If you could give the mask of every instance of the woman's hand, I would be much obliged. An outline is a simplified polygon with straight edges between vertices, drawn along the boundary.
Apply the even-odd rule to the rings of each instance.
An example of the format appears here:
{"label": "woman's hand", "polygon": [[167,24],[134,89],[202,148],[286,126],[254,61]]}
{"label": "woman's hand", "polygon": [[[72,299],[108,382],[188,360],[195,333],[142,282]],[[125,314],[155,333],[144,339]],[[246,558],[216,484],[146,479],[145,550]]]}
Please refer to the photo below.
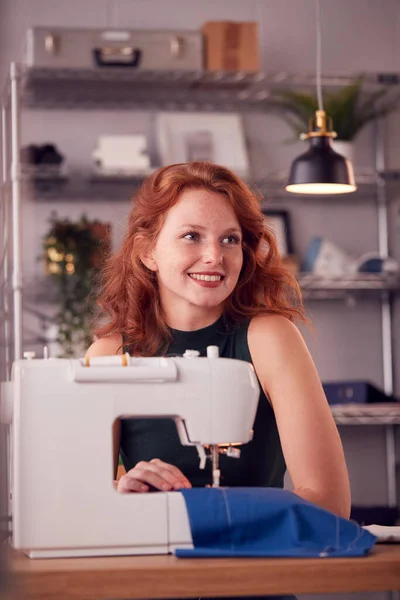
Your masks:
{"label": "woman's hand", "polygon": [[152,488],[161,491],[169,491],[192,487],[190,482],[177,467],[164,462],[156,458],[148,462],[142,461],[138,463],[118,480],[116,488],[118,492],[123,493],[139,492],[144,493],[149,492]]}

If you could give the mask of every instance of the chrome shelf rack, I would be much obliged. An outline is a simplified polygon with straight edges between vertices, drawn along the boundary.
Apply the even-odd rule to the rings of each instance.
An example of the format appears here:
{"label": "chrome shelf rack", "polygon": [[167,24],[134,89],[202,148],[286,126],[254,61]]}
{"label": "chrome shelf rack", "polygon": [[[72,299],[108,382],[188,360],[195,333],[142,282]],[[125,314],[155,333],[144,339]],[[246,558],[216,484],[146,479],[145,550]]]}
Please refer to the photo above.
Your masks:
{"label": "chrome shelf rack", "polygon": [[[81,69],[70,69],[38,68],[19,65],[17,75],[21,82],[21,105],[37,108],[90,109],[96,108],[161,110],[202,111],[262,110],[273,101],[274,91],[296,87],[307,88],[315,87],[315,76],[296,75],[283,72],[262,73],[193,71],[180,70],[172,71],[137,71],[124,68],[113,68],[95,70]],[[391,86],[395,89],[400,80],[397,74],[372,74],[365,77],[365,85],[370,87]],[[323,78],[323,87],[339,87],[350,83],[353,78],[337,75]]]}
{"label": "chrome shelf rack", "polygon": [[[129,199],[149,173],[122,173],[117,171],[112,174],[106,174],[99,171],[93,171],[75,170],[70,172],[67,168],[47,167],[38,167],[22,164],[20,176],[22,183],[34,190],[35,201],[68,200],[109,200],[110,192],[117,197]],[[357,191],[352,194],[351,201],[376,201],[376,187],[382,183],[387,186],[391,196],[400,191],[400,170],[380,173],[366,172],[356,173]],[[248,185],[266,197],[268,201],[292,199],[296,196],[285,191],[287,172],[280,171],[270,173],[261,179],[249,180]],[[310,202],[321,199],[319,197],[301,195],[300,199]],[[335,202],[348,201],[348,198],[335,197]],[[325,201],[333,201],[332,197],[328,196]]]}
{"label": "chrome shelf rack", "polygon": [[382,403],[361,405],[359,404],[345,404],[331,405],[331,409],[335,422],[339,425],[367,425],[376,426],[383,425],[387,426],[396,425],[400,425],[400,403]]}
{"label": "chrome shelf rack", "polygon": [[[80,178],[66,175],[54,178],[26,177],[22,172],[20,160],[20,114],[22,108],[39,109],[88,109],[210,111],[264,111],[274,106],[274,92],[287,88],[315,88],[315,77],[297,76],[283,72],[259,74],[179,71],[131,71],[124,69],[106,69],[97,71],[58,69],[38,69],[12,63],[8,81],[1,100],[2,171],[0,191],[5,213],[4,226],[6,244],[0,248],[0,285],[6,299],[5,314],[0,317],[5,318],[6,370],[9,376],[12,360],[22,357],[22,284],[21,261],[22,236],[21,227],[21,196],[26,185],[35,185],[41,199],[51,199],[64,194],[82,195],[82,189],[91,190],[94,198],[108,186],[120,186],[125,189],[121,196],[127,199],[132,193],[132,187],[140,182],[140,178],[112,180],[84,175]],[[393,394],[392,297],[398,289],[398,282],[370,280],[366,283],[343,281],[329,282],[301,276],[300,281],[306,298],[326,299],[354,295],[378,294],[381,304],[383,353],[384,391],[389,395]],[[354,194],[355,199],[373,198],[377,207],[379,253],[383,258],[389,255],[388,228],[388,209],[390,186],[399,184],[400,172],[386,172],[382,129],[378,124],[375,137],[375,172],[356,177],[361,194]],[[337,424],[383,424],[386,432],[388,497],[389,506],[396,506],[394,427],[400,423],[400,417],[393,413],[394,407],[385,405],[386,414],[370,414],[371,407],[360,408],[334,407],[332,411]],[[369,74],[364,81],[368,87],[391,86],[394,94],[399,92],[400,76],[396,74]],[[254,185],[270,197],[286,197],[280,177],[269,176]],[[338,88],[353,81],[351,77],[333,76],[323,78],[323,88]]]}
{"label": "chrome shelf rack", "polygon": [[311,273],[301,273],[298,278],[305,300],[339,300],[354,299],[354,301],[361,298],[377,298],[381,299],[387,294],[398,293],[400,290],[400,276],[398,273],[394,274],[378,274],[360,273],[356,275],[352,275],[337,277],[318,276]]}

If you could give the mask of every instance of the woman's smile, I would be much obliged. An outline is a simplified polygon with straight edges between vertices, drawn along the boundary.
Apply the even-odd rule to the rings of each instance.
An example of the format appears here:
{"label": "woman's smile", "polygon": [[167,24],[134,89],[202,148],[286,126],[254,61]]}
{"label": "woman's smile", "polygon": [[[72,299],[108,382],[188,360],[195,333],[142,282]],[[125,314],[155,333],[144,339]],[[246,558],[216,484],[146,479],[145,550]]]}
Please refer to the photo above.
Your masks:
{"label": "woman's smile", "polygon": [[224,279],[223,275],[216,273],[188,273],[188,276],[197,284],[203,287],[214,288],[219,287],[222,283]]}

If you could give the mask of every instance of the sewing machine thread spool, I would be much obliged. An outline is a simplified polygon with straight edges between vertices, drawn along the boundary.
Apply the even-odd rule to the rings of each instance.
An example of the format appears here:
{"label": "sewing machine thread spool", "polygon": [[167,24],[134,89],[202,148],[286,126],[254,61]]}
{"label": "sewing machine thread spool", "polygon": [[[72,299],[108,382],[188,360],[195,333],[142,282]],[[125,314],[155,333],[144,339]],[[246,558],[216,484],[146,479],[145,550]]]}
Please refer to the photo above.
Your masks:
{"label": "sewing machine thread spool", "polygon": [[207,349],[207,358],[219,358],[219,347],[217,346],[208,346]]}
{"label": "sewing machine thread spool", "polygon": [[124,353],[126,354],[111,356],[102,356],[90,357],[86,356],[80,361],[85,367],[93,366],[129,366],[130,362],[130,357],[128,353]]}

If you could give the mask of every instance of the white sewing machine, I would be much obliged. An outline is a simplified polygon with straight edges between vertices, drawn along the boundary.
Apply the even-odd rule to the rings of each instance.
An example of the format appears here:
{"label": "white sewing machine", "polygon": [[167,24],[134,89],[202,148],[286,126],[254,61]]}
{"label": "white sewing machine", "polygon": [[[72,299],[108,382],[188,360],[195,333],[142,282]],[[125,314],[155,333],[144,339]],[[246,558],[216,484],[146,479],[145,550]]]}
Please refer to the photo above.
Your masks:
{"label": "white sewing machine", "polygon": [[184,498],[180,492],[163,492],[142,494],[119,494],[114,487],[112,436],[112,425],[116,418],[133,417],[169,417],[175,420],[182,445],[197,445],[202,464],[205,460],[205,447],[211,447],[213,460],[213,481],[218,486],[218,449],[222,443],[235,453],[229,445],[250,441],[259,397],[259,385],[252,366],[246,362],[218,357],[218,347],[209,347],[206,358],[199,358],[191,350],[178,358],[131,358],[127,355],[84,359],[36,359],[15,361],[11,381],[2,385],[2,415],[11,427],[12,544],[32,558],[137,554],[162,554],[171,552],[177,547],[192,547],[192,538]]}

